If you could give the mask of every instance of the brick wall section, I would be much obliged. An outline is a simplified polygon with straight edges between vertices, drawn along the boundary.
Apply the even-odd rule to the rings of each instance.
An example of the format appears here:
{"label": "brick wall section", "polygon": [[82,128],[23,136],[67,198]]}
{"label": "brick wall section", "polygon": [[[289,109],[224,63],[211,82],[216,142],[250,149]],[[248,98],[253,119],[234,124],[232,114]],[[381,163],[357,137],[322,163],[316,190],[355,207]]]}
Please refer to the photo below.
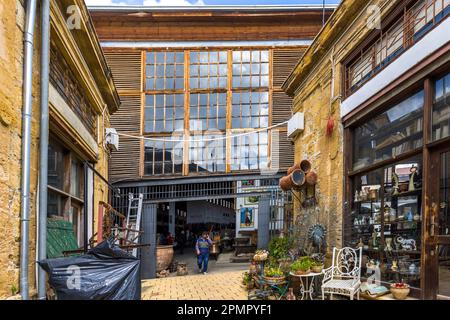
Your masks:
{"label": "brick wall section", "polygon": [[[0,299],[14,294],[19,287],[19,259],[20,237],[20,202],[21,152],[21,122],[22,97],[23,33],[25,14],[23,1],[18,0],[0,1]],[[30,256],[29,276],[31,293],[35,292],[35,274],[34,270],[36,229],[35,221],[36,201],[38,142],[37,137],[39,129],[38,125],[39,109],[39,89],[38,85],[39,74],[35,71],[34,78],[32,135],[31,196],[30,248],[29,252]],[[39,63],[39,48],[35,49],[34,62]],[[40,40],[36,36],[37,48]]]}

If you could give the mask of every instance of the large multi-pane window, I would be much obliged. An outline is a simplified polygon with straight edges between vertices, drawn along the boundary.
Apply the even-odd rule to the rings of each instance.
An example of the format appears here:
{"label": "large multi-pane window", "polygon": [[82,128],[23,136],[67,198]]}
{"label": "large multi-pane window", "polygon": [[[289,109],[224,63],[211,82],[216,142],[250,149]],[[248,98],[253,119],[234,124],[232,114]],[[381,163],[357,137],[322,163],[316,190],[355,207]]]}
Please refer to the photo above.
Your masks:
{"label": "large multi-pane window", "polygon": [[146,59],[146,82],[145,87],[147,91],[160,90],[183,90],[184,86],[184,52],[148,52]]}
{"label": "large multi-pane window", "polygon": [[432,122],[432,137],[433,141],[441,139],[450,136],[450,74],[447,74],[446,76],[439,79],[435,82],[435,90],[433,107]]}
{"label": "large multi-pane window", "polygon": [[255,170],[268,168],[268,132],[260,132],[258,133],[254,133],[233,138],[232,150],[231,155],[232,159],[231,168],[232,171],[249,170]]}
{"label": "large multi-pane window", "polygon": [[357,48],[354,55],[350,54],[351,60],[345,63],[345,75],[346,79],[345,86],[345,95],[348,96],[352,94],[372,78],[409,48],[416,43],[435,26],[444,20],[450,13],[450,0],[417,0],[411,4],[409,1],[404,1],[402,10],[397,10],[399,16],[391,18],[392,24],[386,24],[386,28],[377,31],[372,43],[363,47]]}
{"label": "large multi-pane window", "polygon": [[423,143],[423,119],[424,91],[422,90],[399,103],[385,112],[381,113],[366,123],[360,126],[355,129],[355,136],[359,137],[354,141],[354,160],[353,169],[358,170],[381,161],[394,158],[399,155],[422,147]]}
{"label": "large multi-pane window", "polygon": [[176,174],[182,174],[183,154],[183,142],[177,142],[183,139],[183,136],[177,136],[172,139],[177,141],[171,141],[171,136],[163,139],[155,139],[155,141],[149,140],[145,142],[144,174],[149,175]]}
{"label": "large multi-pane window", "polygon": [[191,93],[190,98],[190,131],[221,130],[225,130],[226,128],[227,93]]}
{"label": "large multi-pane window", "polygon": [[226,141],[221,138],[225,135],[221,135],[198,135],[191,137],[189,152],[190,165],[190,172],[226,172]]}
{"label": "large multi-pane window", "polygon": [[145,107],[145,132],[150,133],[171,133],[175,131],[179,131],[184,129],[184,94],[151,94],[146,96]]}
{"label": "large multi-pane window", "polygon": [[247,128],[264,128],[268,127],[269,121],[269,92],[233,92],[232,107],[232,129]]}
{"label": "large multi-pane window", "polygon": [[[269,50],[206,50],[188,51],[150,52],[146,54],[145,99],[144,108],[143,131],[146,136],[154,139],[145,143],[144,162],[144,175],[180,174],[210,172],[222,172],[244,170],[255,170],[268,167],[268,132],[263,132],[237,138],[211,141],[202,141],[212,137],[216,138],[223,137],[227,134],[240,135],[246,131],[269,127],[270,73]],[[186,143],[174,143],[171,136],[177,136],[176,140],[186,138]],[[188,165],[182,166],[182,159],[189,160]],[[226,150],[236,150],[232,154]],[[227,166],[227,162],[237,164]]]}
{"label": "large multi-pane window", "polygon": [[207,51],[197,52],[195,51],[190,53],[190,89],[206,89],[227,88],[228,60],[227,50],[218,52],[214,51]]}
{"label": "large multi-pane window", "polygon": [[268,51],[233,51],[233,77],[232,84],[233,88],[248,88],[269,87],[269,55]]}

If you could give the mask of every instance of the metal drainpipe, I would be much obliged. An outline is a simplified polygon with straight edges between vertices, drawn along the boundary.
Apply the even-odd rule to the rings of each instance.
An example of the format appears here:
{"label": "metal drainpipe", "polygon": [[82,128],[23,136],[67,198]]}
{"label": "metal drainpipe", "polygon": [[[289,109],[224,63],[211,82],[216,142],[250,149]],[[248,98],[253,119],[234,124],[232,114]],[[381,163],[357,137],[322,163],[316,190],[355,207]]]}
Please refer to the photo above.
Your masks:
{"label": "metal drainpipe", "polygon": [[33,43],[36,14],[37,0],[29,0],[27,3],[24,37],[24,55],[23,78],[23,100],[22,123],[22,156],[21,179],[21,216],[20,220],[21,224],[20,251],[20,292],[23,300],[29,300],[28,266],[29,262],[29,234],[30,200],[30,173],[31,151],[31,133],[32,111],[32,95],[33,73]]}
{"label": "metal drainpipe", "polygon": [[[39,185],[39,192],[38,243],[38,260],[40,261],[47,258],[46,246],[47,244],[47,204],[48,164],[49,125],[49,75],[50,53],[50,0],[41,0],[41,68],[40,73],[41,79],[40,83],[41,97],[40,109],[41,113],[40,118],[40,140]],[[46,273],[39,265],[37,279],[38,295],[38,299],[42,300],[46,299]]]}

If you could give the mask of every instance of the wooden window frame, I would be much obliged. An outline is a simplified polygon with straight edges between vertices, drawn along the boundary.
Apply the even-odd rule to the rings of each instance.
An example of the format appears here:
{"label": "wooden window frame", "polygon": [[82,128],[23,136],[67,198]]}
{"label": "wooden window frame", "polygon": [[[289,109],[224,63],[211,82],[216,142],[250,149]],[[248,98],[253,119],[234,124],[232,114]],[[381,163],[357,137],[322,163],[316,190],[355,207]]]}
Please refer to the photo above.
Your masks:
{"label": "wooden window frame", "polygon": [[[232,97],[233,93],[242,93],[247,92],[250,94],[254,92],[261,92],[268,93],[268,99],[269,113],[267,116],[268,127],[272,125],[272,121],[273,73],[273,49],[260,47],[244,48],[219,48],[210,50],[198,48],[194,49],[178,50],[148,50],[142,51],[142,64],[144,67],[142,73],[142,97],[143,101],[141,111],[141,132],[143,136],[148,138],[155,137],[164,139],[168,139],[172,136],[172,132],[146,132],[146,119],[145,115],[146,107],[146,96],[151,95],[184,94],[184,137],[188,140],[193,135],[200,133],[190,129],[190,105],[191,95],[196,94],[219,94],[224,93],[227,95],[226,104],[226,128],[223,130],[217,130],[222,134],[233,134],[242,132],[250,128],[232,128]],[[153,90],[157,87],[147,90],[146,86],[147,74],[147,59],[149,53],[153,53],[156,61],[156,52],[167,52],[184,53],[184,86],[183,90]],[[209,72],[210,68],[211,53],[218,52],[218,73],[220,66],[220,52],[227,52],[227,83],[226,87],[220,88],[191,88],[190,83],[191,77],[190,73],[192,64],[190,60],[192,52],[208,52],[208,69]],[[267,63],[268,69],[267,75],[261,71],[263,71],[260,66],[258,75],[259,79],[259,84],[261,84],[261,76],[267,76],[268,82],[267,87],[233,88],[233,52],[241,52],[245,51],[250,51],[250,62],[254,61],[252,52],[259,51],[259,60],[263,61],[263,51],[267,56],[267,60],[259,63]],[[190,154],[190,144],[187,140],[184,145],[183,152],[184,165],[182,175],[186,176],[190,174],[202,174],[198,172],[190,172],[189,168],[190,162],[189,158]],[[213,172],[208,174],[221,173],[226,173],[237,172],[231,169],[231,139],[226,139],[225,150],[226,148],[226,160],[225,171]],[[151,175],[145,173],[146,162],[145,159],[145,141],[141,142],[141,172],[143,177],[147,177]],[[268,151],[267,160],[270,167],[270,132],[268,132],[268,141],[267,145]],[[162,176],[179,175],[178,173],[166,174],[163,173]],[[249,173],[252,170],[241,170]],[[165,64],[167,54],[164,54]],[[195,64],[199,69],[201,64]],[[152,119],[156,125],[155,119]],[[209,73],[207,78],[210,79]],[[264,116],[259,112],[260,116]]]}
{"label": "wooden window frame", "polygon": [[[375,30],[367,36],[365,40],[343,60],[343,82],[341,94],[345,99],[358,91],[368,81],[394,61],[400,57],[404,52],[420,40],[424,36],[436,27],[449,16],[448,12],[440,21],[436,21],[435,4],[439,2],[443,4],[445,0],[432,0],[433,12],[432,26],[425,33],[419,34],[424,30],[415,31],[416,22],[413,10],[421,1],[427,1],[429,0],[406,0],[402,2],[381,21],[381,30]],[[389,40],[386,37],[400,20],[402,25],[403,43],[400,51],[396,50],[392,55],[386,55],[385,59],[377,63],[377,53],[375,49],[377,44]],[[351,68],[369,52],[370,53],[372,64],[371,70],[365,78],[361,80],[362,82],[357,85],[351,85],[352,81],[350,74]],[[420,35],[415,39],[413,38],[417,35]],[[426,2],[425,6],[429,7]]]}
{"label": "wooden window frame", "polygon": [[[72,207],[79,208],[78,215],[80,219],[84,219],[84,185],[87,181],[84,181],[84,172],[83,167],[81,164],[81,160],[75,155],[74,151],[67,148],[54,137],[50,137],[50,145],[54,145],[58,147],[62,150],[63,158],[62,160],[63,164],[63,169],[62,173],[63,175],[62,188],[49,185],[47,187],[49,193],[54,194],[61,197],[62,203],[62,212],[57,215],[58,217],[62,217],[67,220],[72,222],[74,226],[74,230],[79,245],[81,246],[84,239],[83,234],[84,230],[82,224],[77,226],[78,221],[73,221],[72,211]],[[77,163],[77,174],[79,178],[78,183],[78,189],[77,194],[72,194],[72,165]]]}

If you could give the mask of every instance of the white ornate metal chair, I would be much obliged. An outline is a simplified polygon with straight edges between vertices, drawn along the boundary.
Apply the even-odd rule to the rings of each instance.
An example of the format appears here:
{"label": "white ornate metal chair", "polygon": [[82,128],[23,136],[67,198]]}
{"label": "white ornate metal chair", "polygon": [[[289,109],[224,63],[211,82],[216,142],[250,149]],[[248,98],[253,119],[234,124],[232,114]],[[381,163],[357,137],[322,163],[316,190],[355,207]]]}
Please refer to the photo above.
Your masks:
{"label": "white ornate metal chair", "polygon": [[349,247],[345,247],[341,249],[333,248],[333,255],[332,266],[324,271],[324,277],[322,283],[322,299],[325,300],[325,294],[330,294],[330,299],[333,299],[333,294],[348,296],[353,301],[355,294],[359,300],[361,280],[360,282],[361,272],[362,248],[356,250]]}

